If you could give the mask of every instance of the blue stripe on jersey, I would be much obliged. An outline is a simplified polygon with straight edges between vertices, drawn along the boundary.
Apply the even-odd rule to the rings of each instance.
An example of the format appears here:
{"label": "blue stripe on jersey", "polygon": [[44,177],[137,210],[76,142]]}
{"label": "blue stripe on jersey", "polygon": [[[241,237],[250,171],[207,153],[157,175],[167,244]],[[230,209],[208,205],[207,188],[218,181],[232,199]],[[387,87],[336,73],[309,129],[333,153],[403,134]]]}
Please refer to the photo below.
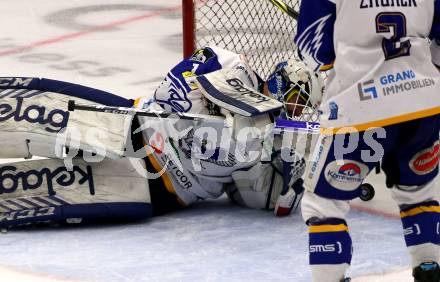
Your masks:
{"label": "blue stripe on jersey", "polygon": [[335,59],[335,53],[333,45],[333,29],[336,18],[336,5],[328,0],[309,0],[307,1],[302,1],[300,8],[300,15],[298,22],[297,34],[295,38],[295,42],[298,48],[300,57],[311,67],[316,71],[327,65],[331,65]]}
{"label": "blue stripe on jersey", "polygon": [[174,87],[178,88],[178,89],[182,90],[183,93],[189,93],[191,90],[186,81],[180,81],[181,77],[177,76],[177,77],[171,72],[170,71],[167,75],[168,79],[170,79]]}
{"label": "blue stripe on jersey", "polygon": [[182,69],[184,70],[186,66],[184,66],[186,65],[181,63],[170,71],[167,76],[173,83],[175,87],[181,89],[184,93],[188,93],[192,90],[191,89],[185,80],[183,76],[186,71],[182,71]]}
{"label": "blue stripe on jersey", "polygon": [[[217,54],[210,48],[206,47],[198,50],[190,57],[185,59],[178,64],[169,72],[169,76],[173,78],[173,82],[178,86],[181,84],[185,93],[189,93],[191,90],[190,86],[186,82],[185,77],[189,75],[201,75],[213,72],[222,68],[221,64],[219,63]],[[180,84],[175,81],[175,80],[179,80]],[[198,56],[203,53],[202,57]]]}
{"label": "blue stripe on jersey", "polygon": [[211,48],[206,47],[198,50],[191,56],[183,60],[170,70],[165,79],[172,83],[165,89],[161,89],[159,86],[154,95],[154,101],[156,102],[165,108],[164,105],[169,106],[171,111],[176,112],[187,112],[191,110],[192,106],[192,102],[188,97],[193,89],[188,84],[185,78],[206,74],[218,70],[222,68],[217,55]]}
{"label": "blue stripe on jersey", "polygon": [[[182,85],[176,79],[172,77],[170,73],[169,73],[164,81],[170,81],[169,85],[164,83],[155,91],[154,96],[154,101],[160,105],[165,109],[174,112],[187,112],[191,110],[192,106],[192,102],[188,99],[187,94]],[[168,108],[164,105],[169,105],[169,110]],[[161,88],[166,86],[166,89]]]}
{"label": "blue stripe on jersey", "polygon": [[430,35],[430,39],[434,39],[437,40],[439,45],[440,45],[440,4],[440,0],[436,0],[434,3],[434,19]]}

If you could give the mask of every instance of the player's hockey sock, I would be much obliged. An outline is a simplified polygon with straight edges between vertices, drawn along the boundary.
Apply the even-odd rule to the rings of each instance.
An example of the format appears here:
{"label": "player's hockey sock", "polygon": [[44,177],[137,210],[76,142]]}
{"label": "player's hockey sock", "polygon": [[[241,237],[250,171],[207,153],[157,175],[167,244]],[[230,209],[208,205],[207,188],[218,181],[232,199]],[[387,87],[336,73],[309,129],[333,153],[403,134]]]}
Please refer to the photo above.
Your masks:
{"label": "player's hockey sock", "polygon": [[413,267],[417,266],[421,263],[429,261],[438,261],[440,254],[440,207],[438,201],[430,201],[409,206],[401,209],[400,215],[404,231],[404,235],[405,241],[412,258]]}
{"label": "player's hockey sock", "polygon": [[312,270],[313,281],[320,281],[337,282],[344,279],[345,272],[351,262],[352,254],[352,243],[345,220],[334,218],[330,218],[322,220],[313,220],[308,221],[309,229],[309,257]]}

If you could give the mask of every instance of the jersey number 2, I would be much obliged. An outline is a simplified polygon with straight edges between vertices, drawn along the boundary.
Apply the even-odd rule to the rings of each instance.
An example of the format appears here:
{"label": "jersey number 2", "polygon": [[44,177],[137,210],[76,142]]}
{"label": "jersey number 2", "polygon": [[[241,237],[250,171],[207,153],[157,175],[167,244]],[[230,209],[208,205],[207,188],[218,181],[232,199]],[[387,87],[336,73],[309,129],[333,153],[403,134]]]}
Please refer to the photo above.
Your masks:
{"label": "jersey number 2", "polygon": [[406,18],[404,14],[400,12],[381,12],[376,17],[376,33],[386,33],[393,32],[393,35],[389,39],[385,38],[382,41],[382,48],[384,52],[385,59],[388,60],[403,56],[410,56],[410,51],[411,45],[410,40],[401,41],[401,39],[407,35],[406,27]]}

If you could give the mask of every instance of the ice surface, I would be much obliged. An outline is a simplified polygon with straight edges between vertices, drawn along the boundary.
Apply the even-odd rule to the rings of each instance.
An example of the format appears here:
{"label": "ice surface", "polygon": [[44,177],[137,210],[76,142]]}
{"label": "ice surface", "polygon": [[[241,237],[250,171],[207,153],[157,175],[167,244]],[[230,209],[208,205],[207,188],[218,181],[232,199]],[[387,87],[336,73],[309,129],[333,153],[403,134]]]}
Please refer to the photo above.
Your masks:
{"label": "ice surface", "polygon": [[[100,281],[290,281],[310,281],[307,254],[307,235],[306,228],[298,214],[285,218],[276,218],[273,214],[263,211],[250,210],[232,205],[225,199],[202,203],[184,211],[133,224],[61,228],[51,228],[14,231],[0,236],[0,264],[5,264],[26,267],[39,272],[45,272],[66,278]],[[363,274],[383,272],[408,265],[399,220],[381,218],[358,212],[353,212],[349,220],[355,248],[352,274],[357,276]]]}

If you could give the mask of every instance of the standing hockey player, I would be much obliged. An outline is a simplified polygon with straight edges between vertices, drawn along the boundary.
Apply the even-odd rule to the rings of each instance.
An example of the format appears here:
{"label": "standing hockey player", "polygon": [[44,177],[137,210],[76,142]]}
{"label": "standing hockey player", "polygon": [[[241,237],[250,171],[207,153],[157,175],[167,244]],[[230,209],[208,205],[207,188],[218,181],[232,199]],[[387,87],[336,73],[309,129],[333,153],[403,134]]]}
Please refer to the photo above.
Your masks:
{"label": "standing hockey player", "polygon": [[[169,125],[178,126],[185,125],[185,120],[170,123],[165,119],[135,117],[129,133],[133,145],[137,150],[145,141],[149,155],[134,162],[150,173],[161,173],[160,177],[147,180],[139,175],[127,158],[120,158],[121,142],[125,142],[127,118],[122,115],[93,112],[67,112],[67,101],[72,99],[79,103],[87,104],[94,103],[112,106],[131,107],[133,102],[99,90],[47,79],[17,78],[3,78],[2,101],[0,105],[0,128],[4,139],[0,139],[0,158],[42,156],[50,159],[10,163],[0,166],[0,228],[45,221],[62,221],[77,222],[81,220],[126,219],[146,218],[180,209],[200,200],[217,198],[226,192],[234,202],[252,208],[274,210],[277,215],[287,215],[298,205],[303,192],[301,176],[304,170],[304,161],[299,157],[288,163],[281,160],[279,149],[269,152],[268,157],[262,158],[264,133],[242,143],[237,136],[241,129],[248,127],[264,132],[273,122],[268,114],[246,117],[233,113],[225,103],[214,104],[203,97],[197,85],[196,78],[206,74],[206,81],[212,88],[235,92],[238,85],[220,88],[225,77],[239,83],[240,89],[253,93],[264,88],[267,95],[274,95],[282,101],[287,100],[284,111],[286,117],[298,116],[321,101],[322,85],[320,77],[300,62],[290,61],[278,64],[267,83],[261,81],[246,63],[243,56],[216,47],[199,49],[192,57],[184,60],[171,70],[155,94],[153,99],[137,99],[135,106],[153,111],[182,112],[226,116],[232,126],[223,140],[223,146],[214,147],[211,155],[206,154],[210,147],[206,140],[199,140],[195,129],[175,140]],[[83,152],[82,156],[71,159],[70,170],[65,165],[65,160],[56,159],[64,156],[55,146],[61,135],[68,140],[66,154],[71,155],[78,149]],[[146,126],[139,135],[132,133],[140,126]],[[257,152],[254,158],[248,158],[253,152]],[[71,143],[79,145],[74,151]],[[91,131],[93,138],[86,138]],[[160,126],[147,127],[154,123]]]}
{"label": "standing hockey player", "polygon": [[399,206],[405,241],[412,259],[414,280],[420,282],[440,282],[439,258],[440,254],[440,205],[435,197],[437,188],[433,179],[438,174],[439,147],[440,77],[435,65],[440,66],[440,0],[394,0],[389,1],[347,0],[302,0],[297,36],[295,40],[302,58],[314,69],[324,71],[331,69],[323,100],[320,107],[321,115],[322,134],[317,144],[315,159],[307,167],[305,175],[305,193],[302,203],[302,214],[309,228],[309,255],[313,281],[326,282],[349,281],[344,277],[352,256],[352,244],[345,219],[349,208],[348,201],[359,195],[359,185],[383,155],[382,168],[386,175],[386,183]]}

